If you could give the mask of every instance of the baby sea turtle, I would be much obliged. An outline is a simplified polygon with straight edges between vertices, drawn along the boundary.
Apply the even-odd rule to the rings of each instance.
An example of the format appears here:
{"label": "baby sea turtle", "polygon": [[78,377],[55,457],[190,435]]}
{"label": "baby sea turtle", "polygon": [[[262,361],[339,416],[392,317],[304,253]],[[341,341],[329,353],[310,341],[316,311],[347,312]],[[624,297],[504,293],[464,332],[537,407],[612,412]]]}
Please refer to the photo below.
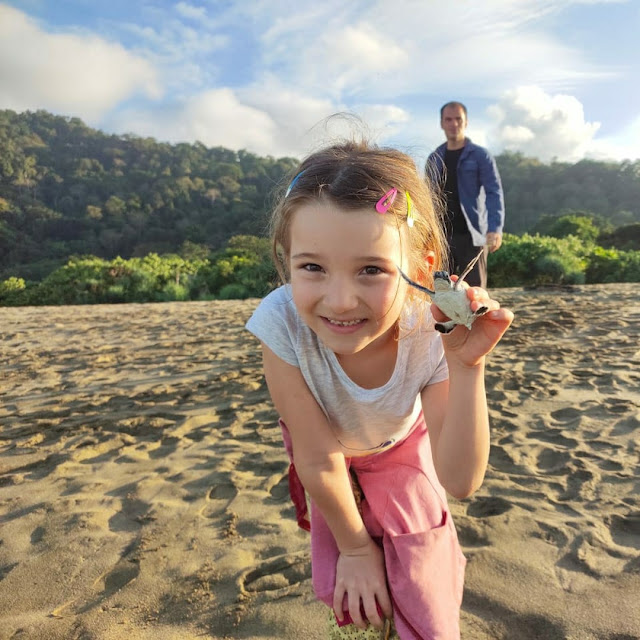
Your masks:
{"label": "baby sea turtle", "polygon": [[412,286],[419,290],[428,294],[436,305],[450,320],[446,322],[439,322],[435,324],[436,330],[444,334],[448,333],[453,330],[456,325],[463,325],[470,329],[473,322],[478,316],[485,314],[489,309],[485,306],[481,306],[475,311],[471,311],[470,302],[462,283],[482,254],[485,248],[482,248],[477,255],[468,265],[455,283],[451,280],[448,271],[438,271],[434,273],[434,291],[417,283],[409,278],[403,271],[399,269],[401,276]]}

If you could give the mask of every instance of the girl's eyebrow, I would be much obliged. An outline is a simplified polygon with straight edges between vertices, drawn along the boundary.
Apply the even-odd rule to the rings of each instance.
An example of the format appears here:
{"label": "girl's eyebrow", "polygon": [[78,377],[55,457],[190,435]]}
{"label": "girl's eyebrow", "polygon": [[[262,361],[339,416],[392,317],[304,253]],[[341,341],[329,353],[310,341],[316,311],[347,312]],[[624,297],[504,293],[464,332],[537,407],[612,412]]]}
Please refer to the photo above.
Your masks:
{"label": "girl's eyebrow", "polygon": [[[357,256],[352,259],[356,262],[362,262],[393,263],[393,261],[383,256],[375,255],[370,256]],[[321,256],[321,254],[310,252],[303,252],[292,255],[291,258],[293,260],[298,260],[319,259]]]}
{"label": "girl's eyebrow", "polygon": [[320,254],[309,252],[300,252],[302,253],[298,253],[291,256],[291,259],[316,259],[318,258]]}

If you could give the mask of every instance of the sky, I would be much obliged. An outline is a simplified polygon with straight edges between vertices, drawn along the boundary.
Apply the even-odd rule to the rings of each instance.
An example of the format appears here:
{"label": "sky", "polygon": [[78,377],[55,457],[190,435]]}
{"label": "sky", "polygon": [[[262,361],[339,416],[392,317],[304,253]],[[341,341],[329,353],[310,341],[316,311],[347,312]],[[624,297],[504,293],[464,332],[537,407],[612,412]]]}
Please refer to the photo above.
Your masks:
{"label": "sky", "polygon": [[108,133],[133,134],[173,143],[194,142],[277,157],[300,157],[339,136],[365,136],[378,144],[397,147],[421,161],[444,140],[438,109],[449,100],[463,101],[469,112],[468,136],[495,154],[507,150],[549,161],[575,162],[584,158],[619,161],[640,159],[640,0],[264,0],[0,0],[0,108],[19,112],[42,109],[64,116],[79,117],[88,125]]}

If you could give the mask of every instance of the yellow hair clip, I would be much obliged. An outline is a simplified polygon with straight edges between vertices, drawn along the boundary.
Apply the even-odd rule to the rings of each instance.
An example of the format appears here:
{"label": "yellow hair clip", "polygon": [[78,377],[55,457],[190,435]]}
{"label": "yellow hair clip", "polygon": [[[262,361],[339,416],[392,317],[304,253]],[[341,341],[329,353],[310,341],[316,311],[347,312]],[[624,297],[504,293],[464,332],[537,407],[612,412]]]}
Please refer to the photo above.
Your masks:
{"label": "yellow hair clip", "polygon": [[414,226],[415,220],[413,209],[412,202],[409,192],[405,191],[406,198],[407,204],[407,223],[410,228]]}

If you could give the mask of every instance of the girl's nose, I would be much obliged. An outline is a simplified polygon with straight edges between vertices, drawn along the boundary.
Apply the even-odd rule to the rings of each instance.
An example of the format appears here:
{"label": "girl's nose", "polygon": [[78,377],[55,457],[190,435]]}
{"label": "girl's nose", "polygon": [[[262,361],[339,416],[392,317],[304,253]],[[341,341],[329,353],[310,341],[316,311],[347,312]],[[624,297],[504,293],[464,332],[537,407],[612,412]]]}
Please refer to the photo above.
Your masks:
{"label": "girl's nose", "polygon": [[358,303],[357,295],[354,286],[347,279],[339,278],[333,278],[329,284],[325,296],[325,302],[334,314],[341,314],[351,310],[357,307]]}

